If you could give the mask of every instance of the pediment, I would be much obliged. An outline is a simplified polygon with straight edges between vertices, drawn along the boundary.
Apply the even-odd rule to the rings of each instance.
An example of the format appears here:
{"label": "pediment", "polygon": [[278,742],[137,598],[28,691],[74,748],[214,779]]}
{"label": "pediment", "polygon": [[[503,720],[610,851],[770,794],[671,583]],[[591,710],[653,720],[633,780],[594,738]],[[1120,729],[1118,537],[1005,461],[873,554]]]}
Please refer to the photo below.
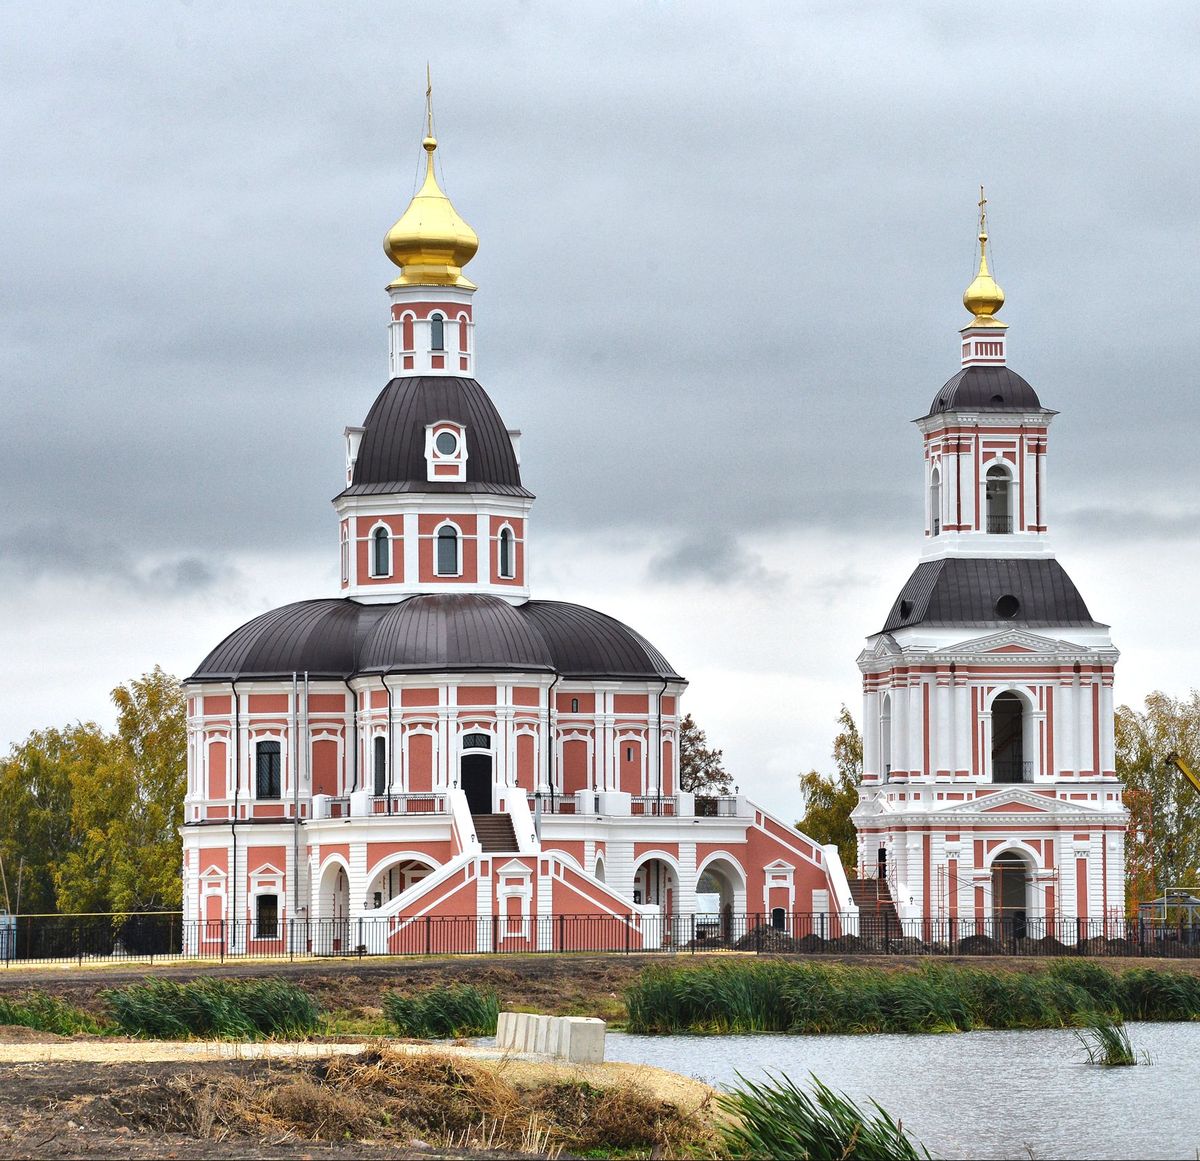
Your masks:
{"label": "pediment", "polygon": [[1080,804],[1064,802],[1048,795],[1040,794],[1025,786],[1015,786],[983,795],[968,801],[954,803],[940,809],[938,814],[1026,814],[1050,814],[1067,812],[1076,813]]}
{"label": "pediment", "polygon": [[777,859],[763,868],[768,872],[793,872],[795,868],[794,864],[788,863],[781,859]]}
{"label": "pediment", "polygon": [[1021,630],[1008,630],[963,642],[937,650],[933,656],[945,655],[985,657],[989,655],[1010,658],[1016,655],[1067,655],[1074,656],[1092,651],[1086,647],[1060,639],[1051,638]]}
{"label": "pediment", "polygon": [[860,667],[903,656],[903,651],[892,635],[888,633],[881,633],[874,640],[870,647],[862,651],[856,660]]}
{"label": "pediment", "polygon": [[510,876],[519,875],[528,876],[532,875],[532,868],[525,863],[515,859],[512,859],[496,869],[496,873]]}
{"label": "pediment", "polygon": [[284,874],[282,870],[269,863],[264,863],[250,871],[251,876],[264,877],[280,877]]}

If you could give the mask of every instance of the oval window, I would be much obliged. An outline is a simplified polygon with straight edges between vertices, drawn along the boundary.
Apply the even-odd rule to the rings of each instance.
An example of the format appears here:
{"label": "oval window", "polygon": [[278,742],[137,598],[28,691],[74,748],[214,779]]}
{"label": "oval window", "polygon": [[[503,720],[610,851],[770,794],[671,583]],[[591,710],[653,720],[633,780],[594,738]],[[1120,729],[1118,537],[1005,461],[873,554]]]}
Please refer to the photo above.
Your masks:
{"label": "oval window", "polygon": [[444,456],[451,456],[457,451],[458,445],[458,440],[455,434],[449,431],[442,431],[437,434],[435,441],[435,446],[438,453]]}
{"label": "oval window", "polygon": [[1020,610],[1020,601],[1015,595],[1009,594],[1004,594],[995,602],[995,610],[998,616],[1005,619],[1011,619],[1016,617]]}

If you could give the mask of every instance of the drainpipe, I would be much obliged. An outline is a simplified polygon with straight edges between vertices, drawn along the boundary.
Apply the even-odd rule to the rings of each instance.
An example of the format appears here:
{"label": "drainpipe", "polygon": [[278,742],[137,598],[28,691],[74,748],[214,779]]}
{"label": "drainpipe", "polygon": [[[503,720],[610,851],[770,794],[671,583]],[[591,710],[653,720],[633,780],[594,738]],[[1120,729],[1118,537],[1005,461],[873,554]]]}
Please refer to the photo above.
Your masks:
{"label": "drainpipe", "polygon": [[237,876],[236,864],[237,850],[237,827],[240,791],[240,730],[239,697],[235,681],[230,681],[233,703],[233,736],[235,775],[235,791],[231,824],[232,854],[230,870],[230,917],[233,922],[233,941],[236,946],[237,916],[236,898]]}
{"label": "drainpipe", "polygon": [[394,757],[393,734],[393,708],[392,703],[393,691],[386,681],[387,673],[381,676],[387,696],[387,779],[386,792],[387,800],[386,813],[391,816],[392,810],[392,796]]}
{"label": "drainpipe", "polygon": [[662,701],[669,679],[663,677],[663,683],[658,696],[657,709],[657,771],[658,775],[657,798],[658,816],[662,815],[663,768]]}
{"label": "drainpipe", "polygon": [[304,741],[305,768],[308,769],[308,730],[309,678],[306,670],[304,678],[304,712],[301,720],[295,700],[297,691],[296,673],[293,674],[293,705],[296,743],[293,770],[293,884],[292,904],[288,914],[289,928],[294,934],[295,920],[299,910],[299,853],[300,847],[299,834],[300,820],[299,811],[301,763],[300,758],[302,750],[300,742],[301,733]]}
{"label": "drainpipe", "polygon": [[547,780],[550,792],[550,812],[554,814],[554,743],[552,719],[554,690],[561,679],[561,674],[556,673],[554,680],[548,690],[547,705]]}
{"label": "drainpipe", "polygon": [[357,718],[358,703],[357,695],[346,678],[342,678],[351,697],[351,717],[350,721],[352,746],[351,751],[353,758],[351,792],[358,791],[358,741]]}

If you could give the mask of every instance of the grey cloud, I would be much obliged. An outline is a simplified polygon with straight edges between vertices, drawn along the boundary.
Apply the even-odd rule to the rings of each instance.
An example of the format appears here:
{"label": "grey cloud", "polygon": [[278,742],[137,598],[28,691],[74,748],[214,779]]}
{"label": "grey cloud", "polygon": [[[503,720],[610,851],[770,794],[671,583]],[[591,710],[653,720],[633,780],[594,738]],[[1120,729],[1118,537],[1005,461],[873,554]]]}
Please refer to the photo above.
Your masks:
{"label": "grey cloud", "polygon": [[28,582],[51,582],[70,587],[109,584],[125,592],[149,598],[188,598],[214,589],[218,584],[232,582],[236,575],[231,568],[216,568],[209,561],[193,556],[181,556],[162,561],[151,561],[139,557],[114,540],[101,538],[88,530],[61,522],[44,526],[25,526],[0,535],[0,575]]}
{"label": "grey cloud", "polygon": [[767,569],[759,556],[732,536],[716,533],[711,535],[682,538],[669,548],[654,555],[647,564],[646,574],[650,580],[673,584],[695,581],[720,587],[752,584],[761,587],[775,587],[783,582],[782,575]]}

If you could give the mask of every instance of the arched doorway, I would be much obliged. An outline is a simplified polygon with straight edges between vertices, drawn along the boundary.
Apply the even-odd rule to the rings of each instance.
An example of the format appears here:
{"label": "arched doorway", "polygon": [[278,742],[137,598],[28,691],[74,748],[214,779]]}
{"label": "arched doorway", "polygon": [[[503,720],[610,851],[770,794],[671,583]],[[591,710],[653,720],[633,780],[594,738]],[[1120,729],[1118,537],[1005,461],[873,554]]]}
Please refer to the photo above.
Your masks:
{"label": "arched doorway", "polygon": [[728,944],[741,933],[734,930],[734,917],[746,913],[745,879],[740,869],[728,859],[719,857],[705,863],[697,882],[697,939],[702,933],[706,939],[717,937]]}
{"label": "arched doorway", "polygon": [[490,751],[491,737],[487,733],[477,732],[465,734],[462,739],[462,754],[460,760],[460,786],[466,796],[469,810],[472,815],[493,813],[493,759]]}
{"label": "arched doorway", "polygon": [[985,486],[986,512],[986,531],[990,534],[1010,534],[1013,528],[1011,502],[1012,482],[1008,469],[1000,464],[995,464],[987,469]]}
{"label": "arched doorway", "polygon": [[1009,691],[997,695],[991,706],[992,746],[991,750],[993,783],[1018,783],[1032,781],[1032,762],[1026,760],[1025,752],[1026,748],[1025,726],[1026,704],[1019,694]]}
{"label": "arched doorway", "polygon": [[312,948],[315,953],[329,955],[343,954],[349,951],[349,885],[346,870],[340,862],[334,861],[327,865],[321,876],[318,894],[318,909],[316,917],[311,921],[314,929],[311,935]]}
{"label": "arched doorway", "polygon": [[375,875],[368,888],[366,901],[368,909],[377,909],[385,906],[393,899],[423,879],[434,870],[434,864],[419,859],[411,858],[395,862],[382,869]]}
{"label": "arched doorway", "polygon": [[646,938],[645,942],[648,947],[656,941],[665,947],[672,942],[672,929],[678,892],[678,881],[671,863],[659,858],[649,858],[636,869],[634,877],[634,901],[639,903],[659,906],[661,918],[661,939]]}
{"label": "arched doorway", "polygon": [[1018,851],[1004,851],[992,862],[993,913],[1005,937],[1023,939],[1026,935],[1031,877],[1029,864]]}

